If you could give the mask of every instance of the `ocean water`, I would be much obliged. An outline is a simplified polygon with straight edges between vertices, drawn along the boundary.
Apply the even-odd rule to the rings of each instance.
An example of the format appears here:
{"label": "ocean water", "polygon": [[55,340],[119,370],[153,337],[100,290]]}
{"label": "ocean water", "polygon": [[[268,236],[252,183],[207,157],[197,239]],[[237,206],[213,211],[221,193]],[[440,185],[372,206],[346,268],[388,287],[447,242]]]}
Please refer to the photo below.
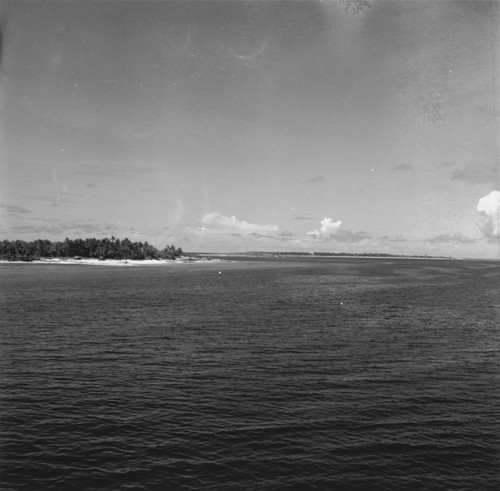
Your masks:
{"label": "ocean water", "polygon": [[265,490],[359,489],[382,490],[500,490],[500,394],[499,390],[500,262],[480,261],[325,258],[289,258],[284,260],[127,267],[71,265],[0,264],[0,473],[0,490]]}

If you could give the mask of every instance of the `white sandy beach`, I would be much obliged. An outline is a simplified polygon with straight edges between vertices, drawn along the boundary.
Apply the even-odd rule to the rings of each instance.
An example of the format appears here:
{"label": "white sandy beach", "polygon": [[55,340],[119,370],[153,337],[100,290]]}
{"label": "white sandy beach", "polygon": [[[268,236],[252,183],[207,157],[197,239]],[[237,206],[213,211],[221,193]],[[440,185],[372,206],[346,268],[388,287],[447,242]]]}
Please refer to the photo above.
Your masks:
{"label": "white sandy beach", "polygon": [[44,258],[37,260],[27,262],[25,261],[16,261],[0,260],[0,263],[7,264],[46,264],[69,265],[85,265],[108,266],[156,266],[165,265],[188,264],[213,263],[223,262],[222,260],[214,259],[197,258],[195,259],[185,257],[175,260],[160,259],[156,260],[152,259],[143,260],[121,259],[107,259],[103,260],[91,258],[83,258],[79,259],[71,258]]}

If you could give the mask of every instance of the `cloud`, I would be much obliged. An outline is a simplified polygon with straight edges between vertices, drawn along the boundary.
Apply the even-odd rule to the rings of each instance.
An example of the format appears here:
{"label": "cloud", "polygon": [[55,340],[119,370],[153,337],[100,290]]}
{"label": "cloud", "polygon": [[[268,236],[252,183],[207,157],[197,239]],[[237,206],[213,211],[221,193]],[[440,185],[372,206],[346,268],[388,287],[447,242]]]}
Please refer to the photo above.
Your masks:
{"label": "cloud", "polygon": [[332,218],[325,217],[320,223],[320,230],[315,229],[315,230],[308,232],[308,235],[314,238],[320,238],[329,237],[337,233],[341,227],[342,221],[338,220],[337,222],[333,222]]}
{"label": "cloud", "polygon": [[386,235],[385,235],[381,237],[381,240],[385,241],[394,242],[407,242],[407,239],[400,235],[398,235],[394,237],[390,237]]}
{"label": "cloud", "polygon": [[33,201],[50,203],[52,207],[53,206],[57,206],[62,203],[63,204],[67,204],[80,203],[83,201],[73,198],[81,197],[81,194],[62,191],[59,191],[56,196],[29,195],[26,195],[25,198]]}
{"label": "cloud", "polygon": [[343,221],[339,220],[334,223],[332,218],[325,217],[320,223],[320,230],[316,229],[307,233],[307,235],[317,241],[324,242],[333,242],[354,243],[362,241],[372,237],[370,235],[362,231],[354,232],[347,230],[340,230]]}
{"label": "cloud", "polygon": [[[239,220],[234,216],[227,216],[216,213],[207,213],[202,219],[202,223],[215,228],[215,229],[229,233],[260,234],[268,234],[278,231],[278,226],[271,224],[254,224]],[[208,230],[204,228],[204,232]]]}
{"label": "cloud", "polygon": [[0,209],[2,209],[6,211],[8,215],[7,216],[17,215],[22,214],[26,214],[31,213],[31,211],[27,209],[20,206],[15,205],[11,205],[4,203],[0,203]]}
{"label": "cloud", "polygon": [[312,217],[305,215],[299,215],[291,218],[293,219],[291,220],[305,220],[309,221],[314,220]]}
{"label": "cloud", "polygon": [[313,183],[322,183],[326,181],[326,179],[322,176],[319,175],[312,178],[308,179],[308,182]]}
{"label": "cloud", "polygon": [[113,224],[108,223],[102,224],[95,224],[90,221],[78,220],[72,221],[54,221],[54,223],[32,225],[26,224],[15,225],[9,228],[11,232],[17,234],[31,234],[48,235],[46,234],[64,236],[81,236],[85,234],[90,235],[108,235],[117,230],[117,227]]}
{"label": "cloud", "polygon": [[249,234],[250,237],[257,238],[262,238],[273,239],[283,241],[287,241],[291,240],[294,236],[293,232],[287,231],[283,231],[277,234],[265,234],[253,232]]}
{"label": "cloud", "polygon": [[390,170],[397,171],[409,171],[413,170],[413,166],[409,164],[401,164],[401,165],[394,167]]}
{"label": "cloud", "polygon": [[429,243],[472,243],[477,240],[466,236],[461,233],[452,233],[450,234],[442,234],[429,239]]}
{"label": "cloud", "polygon": [[320,230],[322,234],[332,234],[337,233],[342,223],[340,219],[336,222],[332,222],[334,221],[330,218],[325,217],[321,222],[321,226]]}
{"label": "cloud", "polygon": [[486,238],[491,239],[500,239],[500,191],[495,190],[478,200],[477,211],[482,215],[482,221],[480,225],[481,230]]}
{"label": "cloud", "polygon": [[493,163],[485,164],[487,163],[468,163],[463,168],[454,170],[451,179],[473,184],[482,183],[497,183],[499,178],[499,168]]}
{"label": "cloud", "polygon": [[[249,234],[250,237],[257,238],[263,238],[274,239],[275,237],[275,236],[267,234],[264,234],[253,232]],[[241,236],[241,234],[230,234],[233,235],[237,235]]]}
{"label": "cloud", "polygon": [[349,243],[358,242],[371,238],[372,236],[362,231],[354,232],[348,230],[340,230],[337,234],[332,237],[333,241]]}

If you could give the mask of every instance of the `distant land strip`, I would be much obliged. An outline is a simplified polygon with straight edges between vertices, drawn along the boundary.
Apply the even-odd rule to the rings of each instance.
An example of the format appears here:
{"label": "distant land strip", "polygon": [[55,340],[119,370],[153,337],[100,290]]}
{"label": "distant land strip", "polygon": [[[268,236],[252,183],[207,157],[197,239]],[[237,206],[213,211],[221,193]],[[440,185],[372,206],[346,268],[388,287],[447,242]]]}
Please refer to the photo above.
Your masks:
{"label": "distant land strip", "polygon": [[248,251],[250,252],[218,253],[205,252],[201,253],[193,252],[189,253],[190,256],[199,256],[218,257],[222,258],[229,257],[266,258],[279,257],[293,257],[297,256],[302,257],[347,257],[400,258],[438,259],[456,259],[449,256],[412,255],[408,255],[370,252],[363,253],[341,252],[311,252],[297,251],[293,252],[289,251],[274,252],[268,251]]}

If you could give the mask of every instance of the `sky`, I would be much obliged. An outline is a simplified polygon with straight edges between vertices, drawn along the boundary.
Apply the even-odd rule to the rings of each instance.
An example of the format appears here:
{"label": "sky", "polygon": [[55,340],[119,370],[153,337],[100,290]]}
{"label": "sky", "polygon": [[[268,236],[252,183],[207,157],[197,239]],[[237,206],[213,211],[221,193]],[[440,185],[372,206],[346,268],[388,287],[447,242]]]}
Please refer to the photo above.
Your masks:
{"label": "sky", "polygon": [[148,242],[161,248],[168,244],[193,252],[281,251],[411,254],[500,259],[500,161],[498,108],[499,2],[438,0],[306,1],[178,1],[76,0],[54,1],[0,0],[1,55],[0,76],[0,239],[18,240],[116,237]]}

